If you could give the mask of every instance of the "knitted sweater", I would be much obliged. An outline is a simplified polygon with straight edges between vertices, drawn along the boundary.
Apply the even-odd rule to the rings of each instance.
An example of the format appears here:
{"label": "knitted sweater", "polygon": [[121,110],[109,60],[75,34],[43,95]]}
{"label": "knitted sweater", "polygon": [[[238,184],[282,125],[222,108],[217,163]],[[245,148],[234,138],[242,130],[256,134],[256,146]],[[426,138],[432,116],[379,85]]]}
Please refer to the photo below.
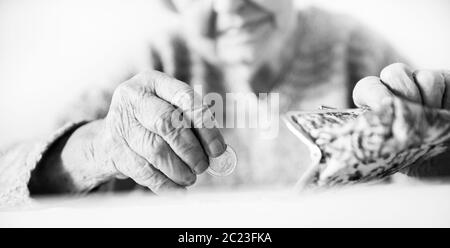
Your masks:
{"label": "knitted sweater", "polygon": [[[378,36],[350,18],[334,14],[315,8],[298,11],[298,24],[292,38],[283,51],[286,55],[281,56],[280,70],[275,74],[268,67],[262,67],[250,82],[254,92],[271,92],[280,94],[280,114],[290,110],[310,110],[322,105],[338,107],[351,107],[351,91],[355,83],[364,76],[379,75],[382,68],[392,63],[401,61],[391,47]],[[290,133],[283,123],[279,123],[279,132],[275,139],[264,139],[258,129],[250,128],[223,129],[223,134],[227,143],[237,151],[239,162],[236,173],[224,178],[218,178],[207,175],[200,175],[193,190],[214,187],[218,188],[255,187],[273,187],[279,185],[293,185],[310,161],[306,147]],[[26,201],[31,199],[29,182],[34,170],[53,143],[82,124],[84,120],[92,120],[103,118],[107,113],[110,100],[116,84],[105,89],[89,89],[88,93],[77,100],[77,104],[69,109],[59,122],[72,123],[57,131],[55,135],[47,139],[33,143],[20,144],[0,152],[0,204]],[[149,52],[151,63],[150,68],[162,71],[189,84],[202,84],[206,91],[224,93],[219,84],[226,80],[224,73],[220,68],[209,63],[193,50],[182,34],[170,32],[166,35],[167,39],[152,44]],[[135,183],[115,180],[106,189],[117,190],[123,188],[132,188]]]}

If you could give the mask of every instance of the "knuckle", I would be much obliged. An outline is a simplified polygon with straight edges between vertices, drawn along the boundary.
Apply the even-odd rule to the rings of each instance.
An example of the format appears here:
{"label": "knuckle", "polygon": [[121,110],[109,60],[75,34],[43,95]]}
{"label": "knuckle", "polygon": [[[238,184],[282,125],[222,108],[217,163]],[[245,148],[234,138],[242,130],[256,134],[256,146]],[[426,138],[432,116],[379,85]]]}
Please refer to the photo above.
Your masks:
{"label": "knuckle", "polygon": [[139,81],[140,82],[144,82],[154,88],[155,88],[157,83],[162,85],[170,83],[174,79],[165,73],[154,70],[144,70],[135,76],[134,79]]}
{"label": "knuckle", "polygon": [[181,175],[177,177],[180,179],[176,180],[176,181],[179,185],[186,186],[191,186],[195,184],[197,180],[197,176],[194,173],[190,172],[186,172]]}
{"label": "knuckle", "polygon": [[135,105],[134,103],[138,92],[137,86],[130,81],[126,81],[118,86],[117,87],[114,92],[112,98],[111,105],[114,109],[118,107],[123,109],[124,108],[128,108]]}
{"label": "knuckle", "polygon": [[[190,130],[185,128],[180,128],[182,129],[177,129],[168,136],[168,139],[176,146],[178,151],[182,154],[190,157],[194,160],[200,160],[203,149],[200,144],[196,139],[195,136],[187,135],[182,133],[189,132],[190,132]],[[199,162],[197,161],[191,161],[194,162]]]}
{"label": "knuckle", "polygon": [[132,78],[118,85],[115,91],[113,96],[135,100],[136,99],[140,99],[147,96],[153,95],[153,93],[152,86],[144,83],[146,79],[144,78],[148,78],[145,73],[140,73],[138,74]]}
{"label": "knuckle", "polygon": [[167,143],[165,143],[163,139],[159,137],[158,136],[154,136],[159,138],[154,138],[152,141],[151,148],[152,146],[153,151],[152,153],[156,156],[160,156],[168,153],[170,149]]}
{"label": "knuckle", "polygon": [[131,94],[133,91],[133,84],[131,80],[124,82],[117,86],[116,90],[115,91],[115,95],[124,96]]}
{"label": "knuckle", "polygon": [[152,190],[157,191],[164,185],[169,182],[169,179],[164,176],[154,173],[152,176],[147,179],[146,186],[150,188]]}
{"label": "knuckle", "polygon": [[149,167],[145,168],[135,168],[130,177],[139,184],[148,187],[152,189],[157,188],[167,180],[169,180],[167,178],[158,172]]}
{"label": "knuckle", "polygon": [[166,192],[169,190],[177,189],[174,183],[167,178],[162,178],[159,182],[152,187],[151,188],[151,189],[153,192],[158,194]]}
{"label": "knuckle", "polygon": [[391,78],[395,76],[402,75],[407,75],[412,74],[410,67],[405,64],[401,63],[395,63],[386,67],[381,71],[380,76],[383,80],[386,79],[386,80]]}
{"label": "knuckle", "polygon": [[147,81],[152,80],[158,76],[158,72],[154,70],[148,69],[149,70],[144,70],[135,75],[133,78],[140,81]]}
{"label": "knuckle", "polygon": [[156,192],[154,193],[158,193],[168,186],[167,185],[171,184],[170,183],[168,180],[161,180],[159,183],[155,184],[150,187],[152,191]]}
{"label": "knuckle", "polygon": [[409,70],[409,66],[403,63],[394,63],[390,65],[385,68],[386,71],[391,71],[389,70],[396,71],[400,71]]}
{"label": "knuckle", "polygon": [[140,166],[135,166],[129,169],[130,171],[128,172],[130,177],[134,179],[137,182],[141,184],[147,184],[151,181],[154,176],[155,178],[155,173],[152,171],[150,167],[147,167],[147,165],[138,165]]}
{"label": "knuckle", "polygon": [[403,63],[397,62],[398,63],[394,63],[387,67],[391,67],[393,69],[401,70],[405,70],[409,69],[409,66]]}
{"label": "knuckle", "polygon": [[207,131],[207,135],[205,135],[204,141],[208,143],[208,145],[213,142],[217,140],[221,141],[223,143],[225,142],[222,133],[218,130],[220,129],[215,128],[211,128],[206,130]]}
{"label": "knuckle", "polygon": [[182,154],[184,154],[188,155],[192,157],[194,161],[192,161],[193,163],[200,162],[200,161],[202,158],[202,153],[203,151],[201,146],[196,143],[198,142],[184,142],[181,144],[179,144],[179,149]]}
{"label": "knuckle", "polygon": [[356,84],[353,90],[353,94],[357,94],[359,93],[370,89],[369,87],[375,83],[376,82],[380,82],[380,79],[377,77],[373,76],[369,76],[362,79]]}
{"label": "knuckle", "polygon": [[439,91],[443,91],[445,88],[445,80],[444,75],[443,75],[439,73],[435,73],[431,71],[420,71],[415,74],[415,78],[417,82],[418,83],[423,87],[430,89]]}
{"label": "knuckle", "polygon": [[182,87],[175,92],[173,101],[180,105],[181,108],[186,110],[187,109],[192,109],[197,106],[194,105],[197,104],[201,104],[201,101],[196,101],[196,94],[193,88],[186,86],[187,87]]}
{"label": "knuckle", "polygon": [[173,111],[166,111],[157,116],[157,120],[155,122],[155,130],[164,137],[170,137],[180,132],[179,127],[178,129],[176,125],[174,125],[172,117],[173,117]]}
{"label": "knuckle", "polygon": [[186,87],[182,87],[175,92],[175,97],[179,97],[181,99],[188,101],[193,101],[195,96],[195,91],[190,87],[186,85]]}
{"label": "knuckle", "polygon": [[373,84],[375,82],[380,82],[380,78],[375,76],[369,76],[367,77],[366,77],[361,80],[357,83],[357,85],[362,86],[368,85],[369,84]]}
{"label": "knuckle", "polygon": [[117,87],[114,91],[111,102],[111,108],[115,109],[114,108],[121,105],[124,100],[125,98],[126,100],[126,96],[125,92],[126,92],[124,84],[123,83],[118,86]]}
{"label": "knuckle", "polygon": [[162,159],[160,158],[165,158],[171,151],[169,146],[161,137],[156,134],[152,133],[151,132],[149,136],[144,138],[143,148],[140,150],[144,151],[145,156],[147,160],[155,166],[155,168],[160,169],[161,164],[160,160]]}

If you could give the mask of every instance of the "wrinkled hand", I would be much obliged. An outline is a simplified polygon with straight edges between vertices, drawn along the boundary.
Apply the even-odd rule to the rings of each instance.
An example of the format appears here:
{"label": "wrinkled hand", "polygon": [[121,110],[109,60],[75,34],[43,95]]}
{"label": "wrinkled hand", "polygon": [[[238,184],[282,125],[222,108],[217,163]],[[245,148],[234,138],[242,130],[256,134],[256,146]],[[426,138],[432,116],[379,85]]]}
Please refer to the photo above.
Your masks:
{"label": "wrinkled hand", "polygon": [[[168,190],[182,190],[196,182],[196,175],[203,173],[208,167],[208,156],[215,157],[221,155],[226,148],[222,135],[212,124],[213,120],[208,109],[201,104],[200,96],[196,95],[191,87],[164,74],[154,71],[149,71],[140,74],[121,84],[115,91],[109,112],[103,123],[103,127],[96,139],[94,147],[98,161],[103,161],[104,165],[116,172],[116,177],[123,178],[129,177],[139,184],[147,187],[158,194]],[[186,120],[195,127],[177,124],[173,122],[175,116],[180,116],[181,109]],[[201,128],[199,124],[205,124]]]}
{"label": "wrinkled hand", "polygon": [[[398,63],[389,66],[383,69],[379,77],[367,77],[358,82],[353,91],[353,99],[356,105],[360,107],[368,107],[374,110],[379,109],[384,99],[395,96],[419,103],[431,108],[445,109],[450,110],[450,71],[438,70],[414,70],[406,65]],[[450,157],[450,152],[444,154],[426,162],[426,164],[416,164],[409,167],[403,172],[411,176],[424,177],[450,176],[450,167],[446,165]]]}
{"label": "wrinkled hand", "polygon": [[356,105],[361,107],[364,106],[374,109],[378,109],[381,105],[383,99],[394,96],[398,96],[411,101],[423,104],[428,107],[450,109],[450,71],[414,70],[406,65],[398,63],[386,67],[382,71],[379,77],[367,77],[359,81],[355,87],[353,93],[353,98]]}

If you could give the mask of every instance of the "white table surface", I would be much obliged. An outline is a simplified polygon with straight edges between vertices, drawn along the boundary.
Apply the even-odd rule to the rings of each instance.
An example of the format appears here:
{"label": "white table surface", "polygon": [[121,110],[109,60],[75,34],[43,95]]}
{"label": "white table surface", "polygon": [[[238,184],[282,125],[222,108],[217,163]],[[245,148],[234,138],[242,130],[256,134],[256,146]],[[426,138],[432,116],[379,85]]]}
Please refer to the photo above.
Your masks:
{"label": "white table surface", "polygon": [[228,192],[217,192],[192,193],[182,196],[156,197],[140,192],[123,195],[92,196],[80,198],[42,199],[34,206],[19,210],[0,211],[0,227],[110,227],[114,226],[127,227],[450,227],[450,184],[445,185],[427,184],[406,185],[390,184],[392,185],[356,186],[317,192],[296,193],[291,190],[279,189],[263,189]]}

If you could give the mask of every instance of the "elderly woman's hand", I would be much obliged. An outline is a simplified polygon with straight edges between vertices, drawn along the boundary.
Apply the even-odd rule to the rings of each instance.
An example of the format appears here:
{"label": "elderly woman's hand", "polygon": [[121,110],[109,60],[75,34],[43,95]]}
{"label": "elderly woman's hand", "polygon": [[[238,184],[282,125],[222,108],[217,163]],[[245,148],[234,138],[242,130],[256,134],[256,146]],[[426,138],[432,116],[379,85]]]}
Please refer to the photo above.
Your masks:
{"label": "elderly woman's hand", "polygon": [[[383,99],[395,96],[419,103],[431,108],[445,109],[450,110],[450,71],[436,70],[415,70],[403,64],[397,63],[389,66],[382,70],[380,77],[367,77],[358,82],[353,91],[353,98],[356,105],[360,107],[368,107],[375,110],[379,109],[383,102]],[[450,158],[450,153],[448,152],[422,164],[416,164],[407,168],[403,172],[409,175],[425,178],[426,177],[439,177],[450,176],[450,167],[447,165]]]}
{"label": "elderly woman's hand", "polygon": [[139,74],[123,83],[115,91],[107,118],[89,123],[79,128],[65,140],[61,140],[44,160],[37,171],[33,181],[35,192],[42,193],[85,192],[112,178],[129,178],[157,193],[175,190],[183,190],[194,183],[197,175],[203,173],[209,166],[208,157],[215,157],[220,155],[227,149],[220,131],[215,126],[215,122],[209,109],[203,105],[201,97],[188,85],[157,71],[149,71]]}
{"label": "elderly woman's hand", "polygon": [[[208,156],[215,157],[221,155],[226,148],[222,135],[214,125],[211,113],[202,103],[201,97],[195,93],[191,87],[164,74],[154,71],[148,71],[138,75],[120,85],[115,91],[109,112],[104,121],[104,125],[94,144],[94,150],[98,161],[102,161],[103,165],[112,169],[117,172],[118,177],[129,177],[139,184],[147,187],[156,192],[175,189],[182,189],[193,184],[196,180],[196,175],[203,173],[209,167]],[[186,122],[181,122],[182,118]]]}
{"label": "elderly woman's hand", "polygon": [[450,71],[414,70],[406,65],[398,63],[386,67],[382,71],[379,77],[367,77],[358,82],[353,91],[353,97],[354,101],[357,106],[364,106],[375,109],[380,108],[383,98],[388,98],[394,96],[399,96],[411,101],[419,103],[432,108],[439,108],[450,109]]}

